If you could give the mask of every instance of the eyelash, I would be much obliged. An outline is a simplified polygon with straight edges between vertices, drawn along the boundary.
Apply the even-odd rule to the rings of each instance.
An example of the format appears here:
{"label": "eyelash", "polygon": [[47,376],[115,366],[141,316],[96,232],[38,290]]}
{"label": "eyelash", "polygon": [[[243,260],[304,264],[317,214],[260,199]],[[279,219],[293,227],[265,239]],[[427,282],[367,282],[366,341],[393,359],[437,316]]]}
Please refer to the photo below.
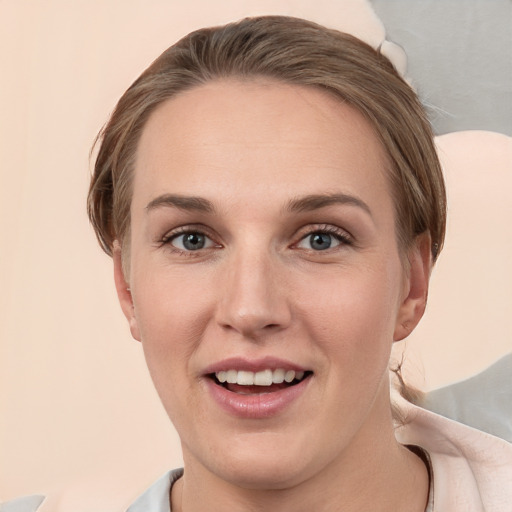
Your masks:
{"label": "eyelash", "polygon": [[[331,236],[337,240],[341,246],[350,246],[354,244],[352,237],[345,231],[335,226],[331,225],[322,224],[308,227],[306,232],[302,234],[299,240],[300,241],[293,245],[296,245],[306,239],[310,236],[314,234],[327,234]],[[322,251],[315,251],[311,249],[314,252],[324,252]],[[324,251],[329,251],[330,248]]]}
{"label": "eyelash", "polygon": [[[195,251],[191,250],[184,250],[174,246],[172,241],[183,235],[194,234],[204,236],[213,242],[217,248],[223,247],[214,241],[214,237],[204,227],[185,226],[174,229],[171,233],[166,233],[161,239],[159,243],[162,246],[167,246],[173,252],[185,256],[194,256],[210,248],[200,249]],[[337,227],[330,225],[323,224],[317,225],[309,226],[305,232],[301,233],[299,240],[293,244],[293,248],[297,248],[297,245],[313,234],[326,234],[332,236],[342,246],[350,246],[354,244],[352,237],[345,231]],[[326,253],[330,249],[336,249],[337,247],[325,249]],[[309,250],[313,252],[324,252],[310,249]]]}
{"label": "eyelash", "polygon": [[172,244],[172,241],[176,240],[180,236],[192,234],[204,236],[213,242],[216,247],[221,247],[221,245],[216,243],[213,236],[202,226],[194,227],[196,226],[183,226],[165,234],[159,242],[159,246],[164,246],[173,252],[182,256],[193,257],[205,251],[205,249],[199,249],[195,251],[191,250],[184,250],[177,247]]}

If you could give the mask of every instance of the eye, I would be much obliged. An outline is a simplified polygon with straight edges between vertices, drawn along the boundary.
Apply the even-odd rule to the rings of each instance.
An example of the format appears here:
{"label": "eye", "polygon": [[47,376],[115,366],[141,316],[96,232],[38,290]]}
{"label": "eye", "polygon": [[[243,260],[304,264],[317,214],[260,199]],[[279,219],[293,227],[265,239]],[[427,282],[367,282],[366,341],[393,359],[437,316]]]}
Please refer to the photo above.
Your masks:
{"label": "eye", "polygon": [[216,246],[215,243],[206,235],[200,232],[189,231],[171,235],[167,237],[162,241],[166,244],[170,244],[174,247],[182,251],[196,251]]}
{"label": "eye", "polygon": [[343,244],[350,244],[350,240],[346,235],[339,233],[333,233],[326,231],[315,231],[308,234],[304,237],[301,240],[296,246],[300,248],[316,251],[322,251],[334,248]]}

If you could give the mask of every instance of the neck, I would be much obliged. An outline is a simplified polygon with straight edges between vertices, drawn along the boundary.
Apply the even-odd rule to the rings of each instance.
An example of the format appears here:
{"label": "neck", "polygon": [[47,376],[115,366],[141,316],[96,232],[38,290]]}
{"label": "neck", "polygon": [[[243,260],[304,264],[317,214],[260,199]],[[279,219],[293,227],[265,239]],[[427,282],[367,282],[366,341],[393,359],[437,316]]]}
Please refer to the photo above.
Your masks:
{"label": "neck", "polygon": [[[259,489],[240,487],[218,477],[192,459],[184,451],[186,471],[183,478],[174,485],[172,499],[172,512],[219,512],[227,510],[250,512],[262,512],[267,510],[304,512],[314,510],[318,512],[336,511],[351,512],[377,509],[382,512],[424,512],[428,494],[428,471],[421,459],[397,442],[394,435],[388,399],[386,409],[372,411],[371,416],[342,454],[312,477],[284,488],[276,489]],[[385,422],[374,420],[383,415],[387,418]]]}

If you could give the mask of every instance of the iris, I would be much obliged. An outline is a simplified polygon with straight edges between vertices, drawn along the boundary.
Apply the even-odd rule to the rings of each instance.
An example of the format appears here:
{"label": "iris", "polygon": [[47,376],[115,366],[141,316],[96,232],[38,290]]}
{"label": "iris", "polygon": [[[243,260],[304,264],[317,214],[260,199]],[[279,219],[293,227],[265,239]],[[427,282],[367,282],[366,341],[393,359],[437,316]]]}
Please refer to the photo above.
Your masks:
{"label": "iris", "polygon": [[317,250],[325,250],[331,247],[332,240],[332,236],[326,233],[314,233],[309,236],[309,241],[312,249]]}

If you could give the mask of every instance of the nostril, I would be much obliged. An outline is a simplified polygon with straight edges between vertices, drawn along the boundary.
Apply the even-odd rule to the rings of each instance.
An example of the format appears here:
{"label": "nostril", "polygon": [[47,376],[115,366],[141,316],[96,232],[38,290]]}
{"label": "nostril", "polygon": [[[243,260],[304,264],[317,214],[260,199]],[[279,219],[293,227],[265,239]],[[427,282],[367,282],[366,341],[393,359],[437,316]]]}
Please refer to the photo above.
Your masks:
{"label": "nostril", "polygon": [[252,297],[252,303],[248,297],[238,297],[230,295],[220,303],[216,315],[216,321],[226,332],[231,331],[236,331],[244,336],[251,337],[257,337],[265,333],[269,334],[280,330],[289,326],[291,315],[287,304],[284,308],[282,304],[265,302],[257,297]]}
{"label": "nostril", "polygon": [[227,331],[237,331],[244,335],[251,337],[266,332],[275,331],[280,329],[284,326],[278,322],[266,322],[264,316],[270,316],[268,315],[237,315],[220,323],[221,327]]}

